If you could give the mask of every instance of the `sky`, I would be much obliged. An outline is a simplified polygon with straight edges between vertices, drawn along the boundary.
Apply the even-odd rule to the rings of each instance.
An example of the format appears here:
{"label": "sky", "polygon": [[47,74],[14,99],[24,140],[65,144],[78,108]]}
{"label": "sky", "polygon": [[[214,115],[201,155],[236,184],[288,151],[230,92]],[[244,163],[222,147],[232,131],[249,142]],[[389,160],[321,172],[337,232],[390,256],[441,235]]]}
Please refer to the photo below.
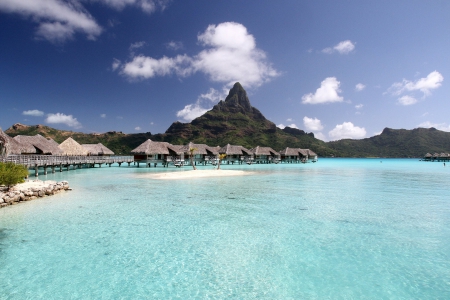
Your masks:
{"label": "sky", "polygon": [[317,138],[328,141],[346,138],[361,139],[380,134],[385,127],[397,129],[427,128],[431,127],[450,132],[450,1],[385,0],[369,1],[354,1],[288,0],[284,1],[136,0],[0,0],[0,126],[4,131],[15,123],[31,125],[42,124],[59,129],[90,133],[100,133],[110,131],[164,133],[174,121],[190,122],[224,99],[235,82],[240,82],[248,94],[251,104],[279,127],[289,126],[314,133]]}

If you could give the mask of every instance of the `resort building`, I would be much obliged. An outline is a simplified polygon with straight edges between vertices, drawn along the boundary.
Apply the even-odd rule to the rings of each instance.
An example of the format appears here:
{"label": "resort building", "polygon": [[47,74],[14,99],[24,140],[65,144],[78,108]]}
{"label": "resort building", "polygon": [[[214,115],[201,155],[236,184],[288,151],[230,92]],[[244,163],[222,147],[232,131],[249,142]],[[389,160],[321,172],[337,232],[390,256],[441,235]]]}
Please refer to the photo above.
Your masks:
{"label": "resort building", "polygon": [[194,164],[201,164],[205,165],[209,163],[216,164],[217,162],[219,152],[217,147],[211,147],[205,144],[195,144],[191,142],[190,143],[181,147],[180,149],[184,154],[185,160],[189,165],[190,163],[191,149],[194,149],[193,153],[193,158]]}
{"label": "resort building", "polygon": [[22,153],[21,144],[9,136],[0,129],[0,156],[17,155],[23,154]]}
{"label": "resort building", "polygon": [[51,139],[48,139],[38,134],[34,136],[17,135],[12,139],[16,140],[20,145],[21,149],[21,154],[28,154],[49,155],[61,155],[62,153],[61,149],[59,148],[57,143]]}
{"label": "resort building", "polygon": [[87,151],[87,155],[92,156],[109,156],[114,155],[114,152],[109,149],[101,143],[97,143],[99,144],[82,144],[81,146]]}
{"label": "resort building", "polygon": [[176,166],[180,166],[184,164],[184,153],[180,150],[181,146],[174,146],[169,143],[165,142],[156,142],[149,139],[143,143],[136,148],[131,151],[134,156],[134,160],[139,167],[139,163],[145,163],[148,167],[153,163],[156,168],[157,162],[162,164],[167,167],[168,163],[172,163]]}
{"label": "resort building", "polygon": [[254,162],[259,163],[276,163],[280,162],[280,153],[276,151],[270,147],[262,147],[258,146],[249,150],[253,154],[254,158]]}
{"label": "resort building", "polygon": [[70,137],[69,137],[59,145],[59,147],[62,151],[62,155],[73,156],[86,156],[88,155],[88,151],[82,146],[80,144]]}
{"label": "resort building", "polygon": [[219,149],[219,154],[226,154],[226,157],[222,160],[228,164],[231,162],[233,165],[235,161],[236,162],[240,164],[244,163],[251,164],[253,161],[253,153],[249,150],[243,147],[244,146],[226,144],[227,145]]}
{"label": "resort building", "polygon": [[316,162],[317,160],[317,154],[312,151],[308,149],[294,148],[292,148],[288,147],[280,151],[281,159],[282,162],[291,163],[296,163],[300,162],[305,163],[309,161]]}

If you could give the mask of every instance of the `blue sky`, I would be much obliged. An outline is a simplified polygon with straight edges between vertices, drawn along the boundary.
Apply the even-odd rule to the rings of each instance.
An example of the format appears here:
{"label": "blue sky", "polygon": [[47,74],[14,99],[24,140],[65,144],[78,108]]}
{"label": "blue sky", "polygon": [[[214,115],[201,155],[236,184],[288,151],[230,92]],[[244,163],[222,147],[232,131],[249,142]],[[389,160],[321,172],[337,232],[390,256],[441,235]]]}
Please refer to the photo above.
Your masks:
{"label": "blue sky", "polygon": [[450,132],[450,90],[448,82],[450,77],[450,1],[255,1],[73,0],[0,0],[0,127],[6,129],[16,122],[32,125],[43,124],[60,129],[90,133],[111,131],[163,133],[174,121],[188,122],[203,113],[224,98],[234,82],[239,81],[248,92],[251,103],[279,127],[288,126],[300,128],[326,141],[347,138],[361,139],[379,134],[385,127],[411,129],[419,127],[433,127]]}

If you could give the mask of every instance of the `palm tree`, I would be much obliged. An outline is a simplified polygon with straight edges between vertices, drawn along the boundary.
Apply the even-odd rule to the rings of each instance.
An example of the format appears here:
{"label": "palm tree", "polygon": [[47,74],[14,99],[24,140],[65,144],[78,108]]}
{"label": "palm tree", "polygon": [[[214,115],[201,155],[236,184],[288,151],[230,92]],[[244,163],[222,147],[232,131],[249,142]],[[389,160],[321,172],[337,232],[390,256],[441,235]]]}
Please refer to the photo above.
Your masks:
{"label": "palm tree", "polygon": [[197,170],[193,159],[193,156],[194,152],[198,149],[196,148],[190,147],[189,149],[190,155],[190,159],[191,165],[192,165],[194,170]]}
{"label": "palm tree", "polygon": [[223,160],[226,156],[226,154],[219,154],[218,159],[218,168],[216,169],[220,170],[220,164],[221,160]]}

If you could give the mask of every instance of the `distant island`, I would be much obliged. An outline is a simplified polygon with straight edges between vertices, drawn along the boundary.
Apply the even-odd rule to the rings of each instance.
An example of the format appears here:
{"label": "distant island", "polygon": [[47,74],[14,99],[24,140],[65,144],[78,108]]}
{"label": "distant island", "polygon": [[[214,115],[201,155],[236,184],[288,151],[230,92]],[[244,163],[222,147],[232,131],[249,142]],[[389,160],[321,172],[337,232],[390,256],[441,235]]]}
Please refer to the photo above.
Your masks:
{"label": "distant island", "polygon": [[140,133],[130,134],[114,131],[98,134],[91,134],[60,130],[42,125],[24,125],[17,122],[5,131],[11,137],[18,135],[34,135],[38,134],[54,140],[59,143],[70,137],[82,144],[92,144],[101,143],[117,154],[126,155],[133,149],[148,139],[167,142],[174,144],[186,144],[190,142],[201,144],[218,145],[235,144],[250,148],[256,146],[270,147],[278,151],[287,147],[310,149],[317,153],[320,157],[394,157],[402,158],[409,157],[423,157],[427,152],[434,153],[450,152],[450,133],[431,128],[419,128],[410,130],[385,128],[380,135],[359,140],[345,139],[337,141],[325,142],[315,138],[313,133],[308,133],[299,129],[287,127],[280,129],[272,122],[265,118],[259,110],[251,105],[246,92],[240,83],[235,83],[225,100],[221,101],[209,111],[189,123],[174,122],[163,134]]}

